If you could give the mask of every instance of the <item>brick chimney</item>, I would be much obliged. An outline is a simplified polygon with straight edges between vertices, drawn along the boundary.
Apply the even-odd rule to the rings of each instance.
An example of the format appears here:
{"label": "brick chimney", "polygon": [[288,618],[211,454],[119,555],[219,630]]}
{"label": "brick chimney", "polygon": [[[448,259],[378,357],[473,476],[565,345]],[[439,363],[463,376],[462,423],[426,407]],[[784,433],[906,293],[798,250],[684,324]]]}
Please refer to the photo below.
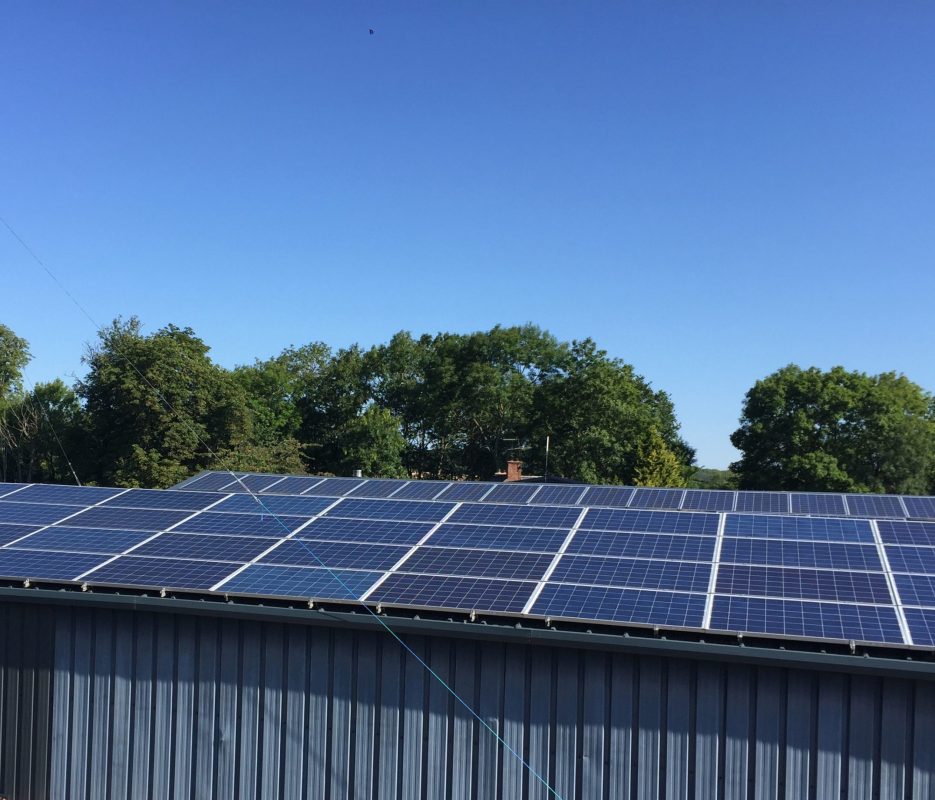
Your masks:
{"label": "brick chimney", "polygon": [[508,460],[506,465],[507,467],[506,480],[507,482],[516,481],[520,481],[522,478],[522,462],[518,460]]}

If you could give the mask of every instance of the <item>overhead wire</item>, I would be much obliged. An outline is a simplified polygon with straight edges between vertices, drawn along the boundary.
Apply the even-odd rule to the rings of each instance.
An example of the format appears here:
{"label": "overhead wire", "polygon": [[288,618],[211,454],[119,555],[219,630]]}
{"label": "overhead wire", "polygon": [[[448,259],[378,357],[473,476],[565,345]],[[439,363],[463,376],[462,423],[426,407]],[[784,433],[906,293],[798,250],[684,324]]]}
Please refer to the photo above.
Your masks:
{"label": "overhead wire", "polygon": [[[367,602],[360,599],[341,577],[324,562],[303,539],[289,539],[299,542],[312,557],[347,594],[348,598],[358,602],[401,647],[410,656],[433,678],[496,740],[505,751],[518,760],[534,779],[544,787],[550,795],[559,800],[565,800],[545,777],[538,771],[513,747],[446,681],[398,634],[394,631],[382,616],[374,611]],[[99,334],[105,330],[73,295],[26,242],[1,215],[0,222],[88,320]],[[196,426],[186,420],[137,366],[113,343],[114,348],[164,406],[191,429],[202,446],[221,466],[224,462],[203,439]],[[222,468],[221,472],[227,472],[259,506],[267,514],[291,537],[292,531],[232,469]]]}

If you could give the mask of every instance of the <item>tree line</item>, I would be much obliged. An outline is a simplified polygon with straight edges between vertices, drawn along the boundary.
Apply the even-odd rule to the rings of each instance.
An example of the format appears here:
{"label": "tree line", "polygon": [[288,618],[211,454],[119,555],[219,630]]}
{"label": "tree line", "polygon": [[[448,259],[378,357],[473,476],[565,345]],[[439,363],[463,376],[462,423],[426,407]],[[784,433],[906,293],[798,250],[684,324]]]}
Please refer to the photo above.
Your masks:
{"label": "tree line", "polygon": [[903,376],[785,368],[757,383],[745,397],[740,426],[731,439],[743,455],[727,472],[697,469],[694,449],[681,437],[673,402],[622,360],[611,358],[591,340],[564,342],[532,324],[466,334],[444,333],[416,337],[402,331],[380,346],[334,349],[322,342],[287,348],[274,357],[227,370],[211,360],[208,345],[190,329],[170,325],[147,335],[135,318],[113,321],[84,356],[85,375],[70,386],[59,379],[26,387],[22,374],[30,358],[28,343],[0,323],[0,480],[93,483],[102,485],[167,487],[205,468],[283,473],[348,474],[357,469],[370,476],[487,480],[513,457],[524,462],[524,472],[592,483],[923,493],[935,490],[935,404],[931,396]]}

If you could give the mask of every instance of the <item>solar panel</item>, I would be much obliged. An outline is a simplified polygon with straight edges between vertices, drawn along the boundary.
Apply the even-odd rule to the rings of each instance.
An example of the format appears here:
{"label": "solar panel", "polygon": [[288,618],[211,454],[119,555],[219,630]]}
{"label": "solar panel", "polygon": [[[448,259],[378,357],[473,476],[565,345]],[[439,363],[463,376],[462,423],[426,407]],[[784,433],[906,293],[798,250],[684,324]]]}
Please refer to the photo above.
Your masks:
{"label": "solar panel", "polygon": [[[132,551],[134,556],[148,556],[241,563],[251,560],[270,547],[272,543],[268,537],[229,536],[181,533],[164,533]],[[229,566],[227,571],[233,571],[234,567]]]}
{"label": "solar panel", "polygon": [[183,491],[146,489],[132,489],[106,502],[108,508],[120,507],[126,508],[176,510],[184,510],[190,512],[200,510],[218,501],[220,494],[211,492]]}
{"label": "solar panel", "polygon": [[32,534],[15,543],[16,549],[32,549],[65,551],[111,555],[119,554],[143,541],[154,534],[149,532],[104,530],[85,528],[59,527],[49,527]]}
{"label": "solar panel", "polygon": [[258,493],[271,486],[278,483],[282,478],[281,476],[252,474],[243,476],[231,477],[229,484],[225,487],[225,491],[236,492],[249,492]]}
{"label": "solar panel", "polygon": [[222,489],[232,483],[236,483],[236,477],[243,477],[246,473],[235,473],[232,475],[228,472],[209,472],[195,478],[189,482],[184,482],[175,488],[187,490],[206,491],[217,491]]}
{"label": "solar panel", "polygon": [[799,569],[775,567],[720,564],[717,576],[716,592],[720,594],[823,600],[838,602],[858,602],[893,605],[893,601],[884,575],[880,573],[833,570]]}
{"label": "solar panel", "polygon": [[885,544],[897,544],[927,546],[935,546],[935,523],[930,523],[910,521],[895,521],[881,520],[876,523],[882,540]]}
{"label": "solar panel", "polygon": [[395,480],[384,480],[370,479],[352,492],[353,497],[384,498],[396,492],[404,485],[405,481]]}
{"label": "solar panel", "polygon": [[898,497],[883,495],[869,495],[847,494],[846,499],[848,511],[851,516],[878,518],[904,518],[906,514]]}
{"label": "solar panel", "polygon": [[565,553],[587,555],[605,555],[635,558],[649,558],[682,561],[712,561],[715,547],[714,537],[673,534],[628,533],[614,533],[578,530],[568,547]]}
{"label": "solar panel", "polygon": [[303,492],[303,496],[320,495],[338,497],[349,493],[362,484],[364,480],[353,478],[327,478],[321,482],[311,486]]}
{"label": "solar panel", "polygon": [[463,576],[500,578],[539,581],[552,561],[552,555],[488,550],[473,550],[430,547],[421,547],[399,567],[399,572],[412,573],[420,573],[458,577]]}
{"label": "solar panel", "polygon": [[30,484],[6,482],[0,482],[0,498],[4,497],[24,488]]}
{"label": "solar panel", "polygon": [[541,486],[537,485],[517,483],[505,483],[496,486],[483,498],[483,502],[507,503],[520,504],[528,502],[532,496],[537,493]]}
{"label": "solar panel", "polygon": [[584,492],[586,487],[582,485],[554,485],[542,484],[540,490],[528,501],[532,504],[541,505],[575,505]]}
{"label": "solar panel", "polygon": [[81,574],[102,561],[102,555],[51,552],[32,550],[21,550],[10,548],[0,548],[0,577],[38,580],[73,581]]}
{"label": "solar panel", "polygon": [[285,536],[307,522],[307,518],[281,515],[275,517],[267,515],[204,512],[178,525],[174,530],[184,532],[230,535],[261,536],[280,538]]}
{"label": "solar panel", "polygon": [[549,578],[549,582],[613,586],[634,589],[662,589],[692,592],[707,592],[711,569],[711,563],[643,560],[625,558],[564,555]]}
{"label": "solar panel", "polygon": [[893,606],[882,606],[808,602],[791,600],[716,596],[712,609],[711,628],[722,631],[771,634],[789,636],[891,643],[902,643],[903,639]]}
{"label": "solar panel", "polygon": [[225,582],[217,589],[226,593],[256,595],[270,597],[293,597],[340,600],[356,600],[383,575],[379,572],[371,571],[337,570],[329,571],[321,568],[295,567],[264,564],[252,564]]}
{"label": "solar panel", "polygon": [[928,575],[902,574],[896,573],[894,577],[896,587],[903,604],[910,606],[926,606],[931,607],[935,606],[935,576]]}
{"label": "solar panel", "polygon": [[27,523],[37,525],[48,524],[75,514],[79,510],[72,506],[61,506],[14,502],[10,500],[0,500],[0,522],[13,523]]}
{"label": "solar panel", "polygon": [[893,572],[901,572],[927,574],[935,574],[935,547],[900,546],[896,545],[887,545],[885,549],[890,567]]}
{"label": "solar panel", "polygon": [[579,505],[594,506],[606,506],[623,508],[627,506],[634,493],[634,489],[627,487],[601,486],[590,486],[578,502]]}
{"label": "solar panel", "polygon": [[806,567],[874,571],[882,572],[883,568],[876,545],[849,544],[815,541],[772,539],[734,538],[724,537],[719,563],[750,564],[791,567]]}
{"label": "solar panel", "polygon": [[419,607],[443,609],[460,609],[520,613],[531,594],[536,584],[531,582],[462,577],[454,578],[441,578],[427,575],[395,574],[389,577],[368,597],[368,601],[392,605],[405,605]]}
{"label": "solar panel", "polygon": [[447,487],[451,485],[449,482],[433,481],[414,480],[405,485],[393,494],[393,499],[413,499],[426,500],[433,499]]}
{"label": "solar panel", "polygon": [[479,500],[493,488],[490,484],[463,482],[454,482],[448,488],[434,499],[454,502],[473,501]]}
{"label": "solar panel", "polygon": [[129,509],[101,506],[89,508],[70,517],[68,521],[69,525],[84,527],[120,530],[135,530],[160,531],[172,526],[189,516],[190,512],[185,511]]}
{"label": "solar panel", "polygon": [[667,533],[679,533],[697,535],[716,535],[720,518],[716,515],[697,512],[678,512],[590,509],[585,516],[579,528],[590,530]]}
{"label": "solar panel", "polygon": [[836,515],[844,515],[846,510],[842,495],[833,494],[821,494],[791,493],[791,508],[793,514]]}
{"label": "solar panel", "polygon": [[61,485],[42,485],[38,484],[29,486],[16,493],[15,502],[46,503],[52,504],[85,506],[103,501],[120,494],[126,490],[97,487],[84,487]]}
{"label": "solar panel", "polygon": [[740,512],[757,513],[790,513],[790,502],[788,493],[778,492],[746,491],[737,492],[736,511]]}
{"label": "solar panel", "polygon": [[289,540],[283,542],[268,554],[259,560],[262,563],[295,566],[342,568],[365,570],[388,570],[408,552],[410,548],[399,546],[340,542]]}
{"label": "solar panel", "polygon": [[37,525],[15,524],[0,523],[0,547],[12,542],[36,531],[41,527]]}
{"label": "solar panel", "polygon": [[450,504],[416,501],[374,500],[349,498],[344,500],[327,512],[324,516],[363,519],[426,521],[440,521],[454,506]]}
{"label": "solar panel", "polygon": [[278,515],[311,516],[319,514],[335,502],[335,498],[321,497],[265,495],[255,498],[247,494],[234,494],[211,508],[212,511],[258,514],[265,515],[273,514]]}
{"label": "solar panel", "polygon": [[576,508],[545,506],[508,506],[465,504],[458,508],[450,518],[452,522],[514,526],[572,528],[582,511]]}
{"label": "solar panel", "polygon": [[452,523],[443,523],[431,537],[430,544],[434,546],[442,546],[554,553],[558,550],[570,531],[562,529],[535,528],[488,525],[476,525]]}
{"label": "solar panel", "polygon": [[917,497],[905,496],[901,498],[906,507],[911,518],[922,519],[935,519],[935,497]]}
{"label": "solar panel", "polygon": [[706,600],[705,594],[696,594],[643,590],[638,590],[548,583],[531,609],[533,614],[544,616],[563,617],[584,620],[600,620],[681,627],[701,627]]}
{"label": "solar panel", "polygon": [[762,515],[742,515],[728,514],[726,520],[724,531],[725,536],[768,538],[801,539],[824,541],[871,543],[875,541],[870,524],[865,520],[849,519],[786,517]]}
{"label": "solar panel", "polygon": [[914,644],[926,646],[935,646],[935,609],[905,608],[904,613]]}
{"label": "solar panel", "polygon": [[342,519],[340,518],[320,517],[298,532],[294,538],[303,539],[330,540],[353,542],[366,542],[405,545],[414,545],[432,529],[434,523],[419,523],[391,521]]}
{"label": "solar panel", "polygon": [[639,488],[636,489],[628,507],[633,508],[656,509],[678,509],[684,496],[684,490]]}
{"label": "solar panel", "polygon": [[[234,568],[233,564],[211,561],[184,560],[172,558],[138,557],[133,555],[120,556],[88,573],[82,580],[90,584],[107,584],[168,589],[190,590],[207,589],[231,573]],[[98,557],[96,563],[101,563]]]}
{"label": "solar panel", "polygon": [[730,491],[700,490],[686,490],[685,498],[681,506],[682,510],[693,510],[714,512],[734,510],[735,493]]}
{"label": "solar panel", "polygon": [[296,495],[301,494],[307,490],[320,483],[323,479],[319,476],[289,476],[278,482],[270,485],[263,490],[262,494],[287,495],[293,494]]}

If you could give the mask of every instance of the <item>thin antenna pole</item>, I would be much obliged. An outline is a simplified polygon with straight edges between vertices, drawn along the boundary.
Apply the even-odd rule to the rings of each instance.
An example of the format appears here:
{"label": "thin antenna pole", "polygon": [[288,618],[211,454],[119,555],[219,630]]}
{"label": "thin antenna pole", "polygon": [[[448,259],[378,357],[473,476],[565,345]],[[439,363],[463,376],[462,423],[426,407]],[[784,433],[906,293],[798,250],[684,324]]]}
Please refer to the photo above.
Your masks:
{"label": "thin antenna pole", "polygon": [[544,482],[547,483],[548,479],[548,464],[550,444],[550,436],[547,434],[545,444],[545,457],[544,478]]}

